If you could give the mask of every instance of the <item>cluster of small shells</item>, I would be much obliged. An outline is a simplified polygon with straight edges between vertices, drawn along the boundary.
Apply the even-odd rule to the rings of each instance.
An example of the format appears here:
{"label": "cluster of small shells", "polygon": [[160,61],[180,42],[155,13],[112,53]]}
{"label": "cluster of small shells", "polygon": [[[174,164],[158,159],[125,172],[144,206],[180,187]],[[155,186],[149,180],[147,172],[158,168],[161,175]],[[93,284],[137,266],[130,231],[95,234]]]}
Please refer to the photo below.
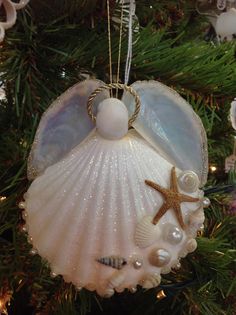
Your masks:
{"label": "cluster of small shells", "polygon": [[[197,247],[197,243],[194,237],[196,237],[196,231],[202,229],[204,218],[203,207],[207,207],[210,203],[209,199],[202,196],[201,203],[197,209],[189,215],[186,230],[184,231],[179,227],[171,223],[158,224],[154,225],[152,222],[153,216],[145,216],[137,223],[134,239],[137,246],[142,249],[150,248],[146,263],[158,268],[156,272],[147,274],[143,276],[139,283],[143,288],[148,289],[158,286],[161,280],[160,274],[169,273],[171,269],[178,269],[181,267],[179,259],[184,257],[189,253],[193,252]],[[116,269],[112,275],[107,281],[107,286],[101,295],[108,297],[112,296],[115,291],[120,292],[124,290],[122,284],[125,278],[125,274],[122,269],[127,265],[137,270],[142,269],[144,262],[144,258],[139,255],[134,255],[127,259],[117,255],[97,258],[97,262]],[[183,171],[178,178],[178,186],[184,191],[189,192],[193,192],[197,191],[199,184],[198,176],[192,171]],[[181,249],[178,253],[177,258],[173,260],[172,253],[165,248],[162,244],[168,244],[174,248],[182,244]],[[26,221],[27,215],[25,202],[21,201],[18,206],[22,211],[22,218]],[[33,248],[30,251],[31,256],[37,254],[37,249]],[[129,288],[130,292],[136,292],[136,285]],[[93,285],[89,284],[85,286],[88,290],[93,290]],[[27,225],[23,225],[22,231],[27,232],[28,230]],[[56,278],[57,274],[52,269],[51,276]],[[32,244],[32,237],[28,236],[28,242]],[[155,246],[161,241],[162,246]],[[77,286],[80,290],[82,287]]]}
{"label": "cluster of small shells", "polygon": [[[149,264],[159,268],[162,274],[170,273],[171,268],[178,270],[181,266],[179,259],[184,257],[189,253],[195,251],[197,247],[197,243],[195,239],[198,230],[203,230],[204,215],[203,208],[210,206],[210,200],[203,197],[202,192],[199,192],[201,202],[196,210],[189,214],[187,223],[184,231],[179,227],[171,223],[167,223],[154,225],[152,222],[153,216],[145,216],[138,222],[135,233],[135,242],[138,247],[143,248],[151,247],[152,248],[149,253],[148,258]],[[196,192],[199,188],[199,180],[197,175],[191,171],[183,171],[178,177],[178,185],[182,191],[190,193]],[[145,288],[149,288],[157,286],[160,280],[156,273],[147,275],[143,280],[141,285]],[[172,253],[163,247],[151,246],[158,243],[158,240],[162,244],[168,243],[170,245],[180,249],[177,253],[177,260],[172,260]],[[182,244],[180,248],[175,246]]]}

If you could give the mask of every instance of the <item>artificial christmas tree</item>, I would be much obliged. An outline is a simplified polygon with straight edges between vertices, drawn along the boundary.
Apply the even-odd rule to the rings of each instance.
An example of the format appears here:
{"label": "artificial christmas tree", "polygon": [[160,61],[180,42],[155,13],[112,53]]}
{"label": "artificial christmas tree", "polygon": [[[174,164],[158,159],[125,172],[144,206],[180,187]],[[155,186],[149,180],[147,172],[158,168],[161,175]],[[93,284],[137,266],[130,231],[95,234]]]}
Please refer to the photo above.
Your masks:
{"label": "artificial christmas tree", "polygon": [[[0,112],[1,142],[1,183],[0,218],[1,222],[0,309],[2,313],[17,314],[128,314],[235,314],[235,237],[236,219],[228,209],[226,198],[234,183],[224,172],[224,160],[232,151],[234,131],[228,119],[230,103],[235,96],[236,77],[235,72],[235,41],[219,44],[214,34],[209,38],[209,21],[196,11],[196,1],[137,1],[133,29],[133,55],[129,83],[139,80],[147,79],[157,80],[177,90],[192,106],[195,111],[202,119],[208,138],[210,173],[205,193],[211,200],[211,206],[205,209],[206,218],[204,231],[199,232],[197,251],[182,260],[178,272],[173,269],[171,273],[164,275],[162,282],[158,287],[146,291],[140,288],[133,294],[127,291],[115,295],[109,299],[104,299],[84,289],[79,291],[71,284],[65,283],[62,277],[51,277],[49,265],[36,255],[27,241],[27,236],[23,233],[24,221],[17,206],[30,185],[26,176],[26,162],[40,117],[51,101],[72,85],[87,78],[95,78],[109,83],[109,69],[106,1],[58,1],[31,1],[23,11],[19,12],[17,22],[13,28],[7,31],[5,39],[1,45],[0,63],[1,81],[5,96],[1,100]],[[110,1],[112,52],[112,64],[115,74],[119,55],[120,22],[121,2]],[[119,81],[123,79],[127,52],[127,28],[124,27],[120,56],[121,62]]]}

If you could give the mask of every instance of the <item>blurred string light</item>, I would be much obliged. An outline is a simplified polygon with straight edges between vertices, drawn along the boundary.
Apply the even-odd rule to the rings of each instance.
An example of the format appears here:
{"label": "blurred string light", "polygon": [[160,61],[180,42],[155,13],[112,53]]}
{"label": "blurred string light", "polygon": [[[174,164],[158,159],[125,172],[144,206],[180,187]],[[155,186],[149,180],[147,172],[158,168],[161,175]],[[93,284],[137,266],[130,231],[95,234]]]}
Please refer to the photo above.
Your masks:
{"label": "blurred string light", "polygon": [[165,294],[164,290],[162,290],[157,293],[157,298],[159,301],[165,298],[166,298],[166,294]]}
{"label": "blurred string light", "polygon": [[210,167],[210,171],[213,173],[217,171],[217,167],[215,165],[211,165]]}
{"label": "blurred string light", "polygon": [[4,202],[2,201],[6,200],[6,196],[0,196],[0,202]]}

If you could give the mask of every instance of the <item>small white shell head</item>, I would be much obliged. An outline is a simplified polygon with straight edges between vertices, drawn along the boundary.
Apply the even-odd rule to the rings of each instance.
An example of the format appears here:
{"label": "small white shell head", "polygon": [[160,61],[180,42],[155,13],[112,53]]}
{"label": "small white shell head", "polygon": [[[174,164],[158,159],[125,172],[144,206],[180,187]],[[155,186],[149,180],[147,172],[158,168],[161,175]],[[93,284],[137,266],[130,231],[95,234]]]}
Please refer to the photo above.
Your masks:
{"label": "small white shell head", "polygon": [[98,106],[98,111],[96,121],[96,126],[98,131],[100,135],[106,139],[112,140],[116,140],[120,139],[126,135],[128,131],[128,112],[126,107],[123,102],[118,99],[114,98],[104,99]]}
{"label": "small white shell head", "polygon": [[197,191],[198,187],[199,189],[200,182],[198,177],[196,173],[192,171],[186,170],[188,171],[183,171],[178,177],[178,183],[180,187],[183,191],[191,193]]}

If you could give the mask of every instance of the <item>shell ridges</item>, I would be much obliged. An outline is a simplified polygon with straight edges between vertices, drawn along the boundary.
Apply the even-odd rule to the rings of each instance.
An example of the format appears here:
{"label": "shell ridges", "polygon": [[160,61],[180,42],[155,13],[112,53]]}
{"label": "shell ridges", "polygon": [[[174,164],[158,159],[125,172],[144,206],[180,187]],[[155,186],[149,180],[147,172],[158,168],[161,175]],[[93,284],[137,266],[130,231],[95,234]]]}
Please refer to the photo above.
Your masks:
{"label": "shell ridges", "polygon": [[158,225],[154,225],[152,222],[153,218],[152,216],[146,216],[142,218],[142,219],[137,225],[135,233],[135,243],[141,248],[145,248],[151,245],[156,241],[157,241],[160,235],[160,229]]}

